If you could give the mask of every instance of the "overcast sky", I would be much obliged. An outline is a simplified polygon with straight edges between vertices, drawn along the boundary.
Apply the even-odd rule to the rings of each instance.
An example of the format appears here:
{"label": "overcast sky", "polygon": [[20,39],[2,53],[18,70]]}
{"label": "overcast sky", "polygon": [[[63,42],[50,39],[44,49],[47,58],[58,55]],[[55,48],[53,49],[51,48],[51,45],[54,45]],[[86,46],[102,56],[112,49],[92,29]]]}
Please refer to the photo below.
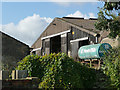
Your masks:
{"label": "overcast sky", "polygon": [[[56,0],[51,0],[52,2],[2,2],[2,23],[0,23],[0,27],[2,31],[11,36],[25,43],[30,46],[35,42],[40,35],[54,18],[57,17],[62,17],[66,16],[75,17],[84,17],[85,19],[92,18],[97,18],[98,8],[103,6],[103,3],[99,2],[71,2],[70,4],[69,0],[66,0],[69,2],[54,2]],[[2,29],[1,27],[2,25]]]}

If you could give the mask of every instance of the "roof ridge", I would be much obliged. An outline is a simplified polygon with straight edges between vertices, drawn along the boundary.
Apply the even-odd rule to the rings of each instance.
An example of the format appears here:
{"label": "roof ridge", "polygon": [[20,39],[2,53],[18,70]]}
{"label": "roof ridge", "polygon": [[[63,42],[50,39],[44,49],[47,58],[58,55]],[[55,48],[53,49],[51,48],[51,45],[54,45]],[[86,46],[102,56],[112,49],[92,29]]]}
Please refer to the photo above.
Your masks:
{"label": "roof ridge", "polygon": [[[96,33],[97,35],[97,32],[94,32],[85,28],[84,28],[79,25],[73,23],[65,20],[62,18],[57,18],[59,19],[69,23],[79,27],[84,29],[88,31],[89,32]],[[84,18],[84,20],[85,20],[85,19]],[[88,18],[88,20],[89,20],[89,19]]]}
{"label": "roof ridge", "polygon": [[58,18],[59,17],[55,17],[52,21],[45,29],[35,41],[31,46],[31,47],[38,41],[41,36],[47,29],[52,23],[54,20]]}
{"label": "roof ridge", "polygon": [[17,41],[27,46],[30,46],[28,45],[16,38],[10,35],[5,33],[6,32],[0,31],[0,33],[1,33]]}

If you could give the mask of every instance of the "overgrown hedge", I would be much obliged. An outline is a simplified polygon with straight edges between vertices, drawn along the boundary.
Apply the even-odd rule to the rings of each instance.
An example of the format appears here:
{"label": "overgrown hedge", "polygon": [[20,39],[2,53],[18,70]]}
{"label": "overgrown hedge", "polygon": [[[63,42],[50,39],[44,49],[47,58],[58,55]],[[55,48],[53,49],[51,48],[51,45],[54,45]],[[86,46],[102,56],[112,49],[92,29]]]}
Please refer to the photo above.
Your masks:
{"label": "overgrown hedge", "polygon": [[115,88],[119,88],[120,90],[120,46],[119,48],[113,49],[110,50],[109,53],[107,53],[104,59],[102,68],[105,74],[110,78],[112,86]]}
{"label": "overgrown hedge", "polygon": [[67,88],[65,89],[74,88],[92,88],[93,85],[96,79],[96,75],[94,70],[91,69],[81,65],[80,63],[74,61],[74,60],[63,53],[59,53],[57,54],[53,53],[53,54],[43,56],[31,55],[30,55],[26,57],[20,62],[19,61],[17,69],[20,70],[28,70],[29,76],[35,76],[39,77],[41,81],[39,85],[40,88]]}
{"label": "overgrown hedge", "polygon": [[16,70],[27,70],[28,72],[28,76],[33,77],[35,76],[36,77],[42,78],[43,76],[44,68],[44,64],[42,64],[44,60],[42,60],[42,57],[37,55],[29,55],[27,56],[22,60],[19,62],[18,63],[18,67],[17,65]]}

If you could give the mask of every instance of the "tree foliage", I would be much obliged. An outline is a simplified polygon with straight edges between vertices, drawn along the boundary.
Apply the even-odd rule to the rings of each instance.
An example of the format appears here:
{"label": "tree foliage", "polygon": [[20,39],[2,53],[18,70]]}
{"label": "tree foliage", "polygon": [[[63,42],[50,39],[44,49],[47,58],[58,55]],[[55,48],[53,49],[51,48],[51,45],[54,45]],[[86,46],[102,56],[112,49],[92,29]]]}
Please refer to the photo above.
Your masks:
{"label": "tree foliage", "polygon": [[74,61],[74,60],[63,53],[54,54],[56,53],[52,54],[43,56],[31,55],[30,55],[26,57],[21,61],[18,64],[17,70],[28,70],[29,76],[36,76],[40,78],[40,83],[39,87],[42,88],[62,88],[66,89],[75,88],[91,88],[93,85],[96,79],[96,75],[94,70],[91,69],[81,65],[80,63]]}
{"label": "tree foliage", "polygon": [[[118,2],[104,2],[104,7],[100,8],[99,7],[98,20],[96,24],[95,23],[95,28],[99,30],[103,30],[110,31],[109,36],[109,37],[113,38],[117,38],[115,37],[120,36],[120,1]],[[101,0],[103,1],[105,0]]]}
{"label": "tree foliage", "polygon": [[105,55],[107,56],[104,58],[104,62],[102,68],[104,72],[111,80],[112,84],[115,88],[119,88],[120,90],[120,46],[119,48],[113,49],[108,52],[110,53]]}
{"label": "tree foliage", "polygon": [[22,60],[19,62],[18,63],[18,67],[17,65],[16,70],[27,70],[28,72],[28,76],[33,77],[37,77],[42,78],[44,70],[44,65],[45,67],[44,62],[44,61],[42,57],[37,55],[29,55],[27,56]]}
{"label": "tree foliage", "polygon": [[96,75],[94,71],[89,68],[86,67],[81,65],[80,63],[76,62],[71,58],[64,54],[56,54],[52,55],[49,56],[49,57],[53,56],[52,57],[48,62],[49,62],[46,67],[46,71],[44,72],[44,76],[42,78],[42,82],[40,83],[40,87],[44,88],[48,87],[46,88],[63,88],[67,89],[74,88],[88,88],[92,87],[93,83],[94,84],[96,76],[94,75]]}
{"label": "tree foliage", "polygon": [[[108,0],[110,1],[105,1],[104,8],[108,10],[119,10],[120,8],[120,0],[117,0],[113,2],[112,0]],[[103,0],[103,1],[104,1],[105,0]]]}
{"label": "tree foliage", "polygon": [[[100,10],[98,14],[98,20],[96,24],[95,23],[95,27],[99,30],[105,30],[110,31],[109,36],[113,38],[116,38],[118,35],[120,38],[120,0],[116,0],[119,2],[112,2],[109,0],[109,2],[104,2],[104,7],[98,9],[100,9]],[[112,86],[115,88],[119,88],[120,90],[120,46],[119,48],[113,49],[110,50],[108,55],[108,52],[106,55],[103,59],[103,64],[102,69],[105,74],[110,78]],[[103,0],[101,1],[105,1],[107,0]]]}

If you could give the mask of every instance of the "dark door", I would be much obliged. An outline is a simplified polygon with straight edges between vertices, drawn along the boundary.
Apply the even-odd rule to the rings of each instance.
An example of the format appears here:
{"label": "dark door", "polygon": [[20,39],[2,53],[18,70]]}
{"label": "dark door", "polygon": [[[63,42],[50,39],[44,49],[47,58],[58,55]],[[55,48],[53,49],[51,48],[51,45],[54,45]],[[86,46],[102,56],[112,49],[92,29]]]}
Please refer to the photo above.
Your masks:
{"label": "dark door", "polygon": [[52,37],[50,40],[50,52],[53,53],[57,53],[61,51],[61,38],[59,34],[58,36]]}
{"label": "dark door", "polygon": [[78,45],[79,49],[81,46],[89,45],[89,40],[87,39],[88,40],[79,41]]}

